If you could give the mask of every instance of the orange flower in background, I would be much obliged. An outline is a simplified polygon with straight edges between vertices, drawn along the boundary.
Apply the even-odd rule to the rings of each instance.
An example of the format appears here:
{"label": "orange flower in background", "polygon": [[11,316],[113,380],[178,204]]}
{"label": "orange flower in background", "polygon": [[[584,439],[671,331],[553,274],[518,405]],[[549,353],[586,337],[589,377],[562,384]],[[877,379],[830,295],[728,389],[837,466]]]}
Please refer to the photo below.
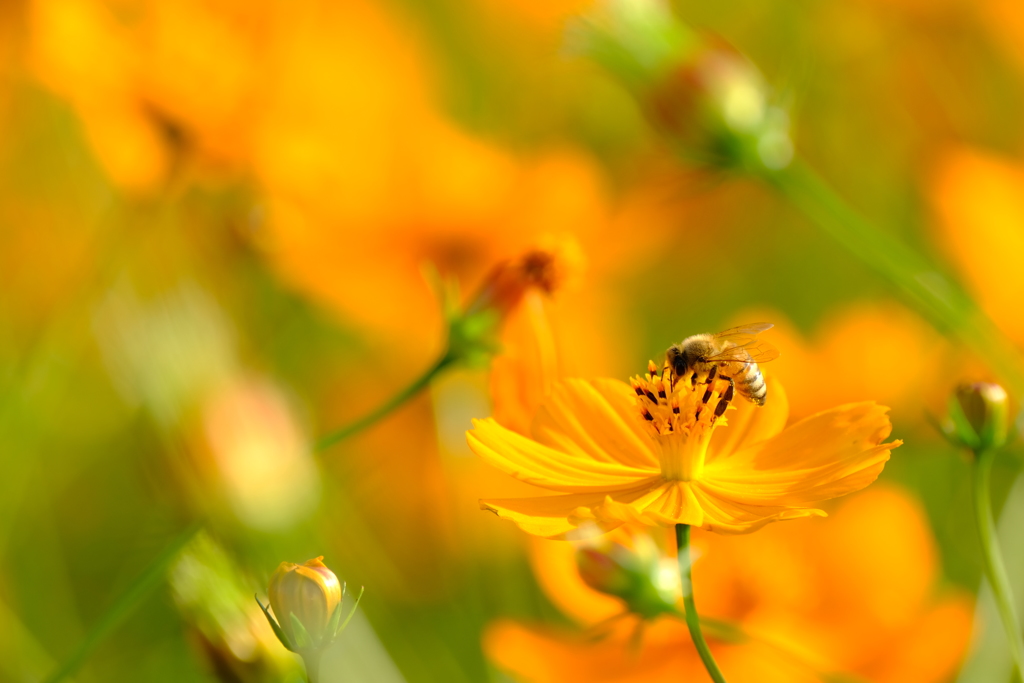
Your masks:
{"label": "orange flower in background", "polygon": [[1002,43],[1009,56],[1016,61],[1018,68],[1024,69],[1024,9],[1013,0],[985,0],[977,5],[981,16],[992,32]]}
{"label": "orange flower in background", "polygon": [[[898,488],[878,487],[842,502],[831,518],[800,525],[774,525],[755,535],[728,537],[714,534],[694,537],[702,552],[693,569],[695,591],[702,595],[703,616],[740,626],[750,639],[738,644],[712,639],[713,652],[728,680],[743,683],[818,681],[829,675],[879,683],[939,683],[950,678],[969,645],[972,611],[966,596],[937,591],[938,570],[935,546],[921,507]],[[539,582],[556,605],[590,631],[590,637],[505,621],[492,625],[484,637],[484,649],[497,666],[523,682],[587,681],[600,682],[707,680],[682,621],[668,616],[646,624],[639,649],[629,644],[638,622],[635,617],[619,617],[610,628],[597,625],[623,612],[622,601],[588,587],[577,571],[572,544],[534,542],[533,562]]]}
{"label": "orange flower in background", "polygon": [[103,168],[117,185],[131,191],[150,192],[160,188],[185,152],[207,169],[230,170],[236,178],[257,177],[273,185],[307,183],[308,192],[321,191],[323,171],[342,177],[345,197],[354,198],[373,184],[380,168],[394,166],[396,152],[406,144],[403,121],[420,118],[427,62],[396,16],[373,3],[348,2],[342,7],[315,0],[288,4],[151,0],[112,2],[102,0],[33,0],[29,8],[29,51],[34,72],[53,91],[69,100],[83,121],[87,137]]}
{"label": "orange flower in background", "polygon": [[759,409],[743,400],[729,415],[732,386],[720,377],[705,385],[676,380],[667,369],[659,376],[653,363],[647,375],[632,379],[632,387],[616,380],[568,380],[558,383],[534,420],[531,440],[501,425],[492,418],[474,421],[474,429],[466,434],[471,448],[484,460],[516,478],[561,495],[516,499],[483,500],[480,505],[535,535],[560,539],[588,522],[608,531],[629,521],[664,526],[683,524],[729,533],[747,533],[772,521],[825,514],[814,504],[861,489],[875,480],[899,441],[884,443],[891,430],[886,408],[873,403],[849,404],[819,413],[783,430],[789,408],[778,383],[770,383],[768,405]]}
{"label": "orange flower in background", "polygon": [[[407,172],[395,178],[372,214],[356,221],[336,199],[336,192],[324,192],[314,202],[296,203],[272,200],[266,249],[271,262],[290,284],[361,326],[393,339],[400,337],[408,353],[420,353],[425,363],[440,335],[442,321],[422,267],[429,264],[443,276],[464,283],[481,283],[491,265],[514,257],[556,235],[572,235],[588,262],[588,287],[624,270],[632,255],[657,247],[666,237],[675,214],[656,198],[633,193],[614,198],[593,158],[564,148],[521,159],[450,129],[441,137],[451,141],[420,157],[412,150],[402,161]],[[453,189],[441,191],[429,189],[441,182]]]}
{"label": "orange flower in background", "polygon": [[[433,59],[419,27],[399,10],[359,0],[340,6],[313,0],[283,7],[262,3],[138,0],[120,3],[104,0],[33,0],[28,10],[30,64],[41,81],[72,104],[101,166],[120,188],[146,193],[159,190],[187,162],[190,171],[256,185],[261,194],[260,226],[252,234],[283,281],[361,328],[390,340],[410,364],[426,363],[436,351],[443,326],[423,266],[471,285],[481,280],[490,264],[512,257],[550,234],[575,234],[594,267],[595,280],[620,272],[633,254],[648,253],[664,240],[676,214],[658,198],[628,190],[615,192],[593,157],[564,145],[517,154],[461,129],[444,114],[436,91]],[[528,2],[502,12],[549,14],[555,9]]]}
{"label": "orange flower in background", "polygon": [[867,301],[854,303],[830,312],[816,326],[811,335],[805,335],[776,311],[745,312],[732,319],[737,320],[765,319],[777,321],[773,332],[778,346],[786,351],[766,369],[787,388],[790,404],[790,419],[799,419],[841,403],[875,399],[899,412],[905,409],[912,420],[919,418],[922,396],[945,396],[948,392],[946,375],[935,368],[946,366],[949,345],[930,325],[910,310],[893,301]]}
{"label": "orange flower in background", "polygon": [[978,150],[961,148],[948,150],[937,166],[930,190],[931,201],[937,213],[936,237],[960,272],[967,286],[983,309],[1009,338],[1024,345],[1024,319],[1020,314],[1020,302],[1024,296],[1024,279],[1021,275],[1019,257],[1024,251],[1024,234],[1020,227],[1024,222],[1024,163]]}

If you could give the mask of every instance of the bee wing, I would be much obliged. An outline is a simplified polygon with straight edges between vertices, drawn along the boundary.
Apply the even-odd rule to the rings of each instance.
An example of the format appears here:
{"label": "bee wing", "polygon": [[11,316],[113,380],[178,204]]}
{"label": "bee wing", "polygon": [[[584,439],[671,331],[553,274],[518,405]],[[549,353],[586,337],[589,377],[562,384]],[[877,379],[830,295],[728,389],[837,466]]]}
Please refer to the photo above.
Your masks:
{"label": "bee wing", "polygon": [[753,323],[731,328],[713,335],[714,338],[726,338],[738,336],[747,336],[754,335],[772,328],[775,324],[762,322],[760,323]]}
{"label": "bee wing", "polygon": [[774,346],[763,340],[747,336],[745,340],[742,336],[738,335],[734,338],[738,345],[730,347],[715,355],[707,358],[707,361],[730,361],[763,363],[779,358],[780,352]]}

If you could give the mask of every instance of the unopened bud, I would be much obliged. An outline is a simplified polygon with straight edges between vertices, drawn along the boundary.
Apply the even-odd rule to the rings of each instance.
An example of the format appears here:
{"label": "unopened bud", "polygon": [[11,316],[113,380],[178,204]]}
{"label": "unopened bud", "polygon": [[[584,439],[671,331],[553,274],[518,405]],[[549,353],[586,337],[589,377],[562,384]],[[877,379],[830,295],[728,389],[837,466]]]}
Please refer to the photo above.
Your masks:
{"label": "unopened bud", "polygon": [[960,385],[949,400],[948,416],[943,426],[943,432],[954,442],[977,452],[1000,447],[1006,443],[1009,430],[1009,396],[999,384],[980,382]]}
{"label": "unopened bud", "polygon": [[664,0],[606,0],[568,36],[581,52],[599,62],[629,88],[657,127],[672,141],[682,156],[705,166],[758,173],[777,170],[789,164],[793,153],[787,112],[772,101],[772,92],[754,64],[721,40],[700,35],[677,18]]}
{"label": "unopened bud", "polygon": [[332,571],[323,564],[322,556],[309,560],[301,565],[285,562],[280,565],[271,578],[268,590],[270,602],[277,620],[260,604],[272,628],[284,646],[306,658],[321,653],[347,624],[361,598],[360,593],[347,618],[341,621],[341,607],[345,592],[345,585],[340,582]]}
{"label": "unopened bud", "polygon": [[651,118],[680,148],[681,153],[703,164],[725,168],[744,167],[752,171],[783,168],[793,156],[788,130],[788,117],[784,110],[771,103],[770,89],[757,68],[744,56],[726,44],[709,40],[704,47],[695,51],[656,86],[646,100]]}
{"label": "unopened bud", "polygon": [[633,548],[607,541],[583,546],[576,551],[577,565],[581,578],[591,588],[623,600],[631,612],[650,619],[662,614],[675,612],[678,593],[678,582],[673,563],[663,558],[654,541],[647,535],[638,535],[633,540]]}

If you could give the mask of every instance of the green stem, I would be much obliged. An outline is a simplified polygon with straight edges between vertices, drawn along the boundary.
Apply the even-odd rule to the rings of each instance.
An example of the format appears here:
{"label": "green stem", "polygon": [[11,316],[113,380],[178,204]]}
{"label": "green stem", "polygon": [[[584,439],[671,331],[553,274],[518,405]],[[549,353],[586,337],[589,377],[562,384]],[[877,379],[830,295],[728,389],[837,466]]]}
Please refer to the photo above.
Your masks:
{"label": "green stem", "polygon": [[882,276],[940,331],[950,330],[965,344],[989,361],[989,365],[998,371],[1017,394],[1024,394],[1024,361],[1018,351],[960,287],[940,273],[928,259],[895,237],[878,229],[853,209],[824,181],[810,168],[795,161],[790,167],[767,173],[764,179],[823,231],[851,253]]}
{"label": "green stem", "polygon": [[316,650],[302,654],[302,658],[306,669],[308,683],[319,683],[320,681],[322,650]]}
{"label": "green stem", "polygon": [[1018,675],[1024,674],[1024,643],[1007,573],[1002,558],[992,511],[989,483],[995,451],[990,449],[975,453],[975,463],[973,469],[973,487],[976,523],[982,548],[982,555],[985,574],[991,586]]}
{"label": "green stem", "polygon": [[409,385],[383,404],[363,417],[321,438],[316,445],[317,451],[323,451],[351,436],[369,427],[403,405],[431,383],[430,382],[443,370],[455,361],[455,356],[446,351],[429,369]]}
{"label": "green stem", "polygon": [[714,683],[725,683],[725,679],[717,665],[702,632],[700,619],[695,606],[691,578],[690,525],[676,524],[675,526],[678,549],[678,560],[684,605],[684,617],[693,642],[707,671]]}
{"label": "green stem", "polygon": [[154,588],[162,582],[169,566],[179,553],[203,527],[204,521],[197,521],[172,541],[150,564],[146,569],[127,589],[92,628],[86,637],[72,654],[51,676],[46,679],[46,683],[57,683],[74,674],[108,635],[128,617]]}

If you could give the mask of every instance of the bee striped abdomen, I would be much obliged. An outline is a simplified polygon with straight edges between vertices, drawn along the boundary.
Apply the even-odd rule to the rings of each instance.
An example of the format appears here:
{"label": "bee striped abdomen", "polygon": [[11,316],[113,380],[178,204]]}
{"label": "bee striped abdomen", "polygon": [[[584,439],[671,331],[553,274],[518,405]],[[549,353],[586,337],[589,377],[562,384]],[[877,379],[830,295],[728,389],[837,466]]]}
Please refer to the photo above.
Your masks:
{"label": "bee striped abdomen", "polygon": [[736,381],[736,388],[739,393],[757,405],[764,405],[767,394],[767,388],[762,374],[757,364],[753,362],[743,363],[739,378]]}

